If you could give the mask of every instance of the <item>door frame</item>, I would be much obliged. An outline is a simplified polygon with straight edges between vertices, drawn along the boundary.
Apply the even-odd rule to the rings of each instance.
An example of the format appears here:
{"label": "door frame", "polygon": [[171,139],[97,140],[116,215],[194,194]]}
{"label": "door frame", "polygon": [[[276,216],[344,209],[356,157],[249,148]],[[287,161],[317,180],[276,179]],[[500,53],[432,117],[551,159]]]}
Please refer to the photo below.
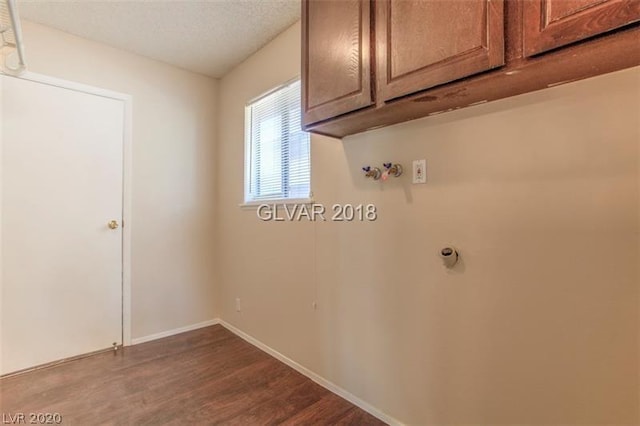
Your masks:
{"label": "door frame", "polygon": [[[25,72],[19,75],[12,75],[0,72],[3,77],[16,78],[69,90],[121,101],[124,107],[123,128],[123,150],[122,227],[122,280],[121,284],[122,296],[122,310],[121,331],[122,345],[131,346],[131,235],[132,223],[131,219],[132,167],[132,96],[130,95],[45,75],[29,72]],[[0,201],[2,196],[0,188]]]}

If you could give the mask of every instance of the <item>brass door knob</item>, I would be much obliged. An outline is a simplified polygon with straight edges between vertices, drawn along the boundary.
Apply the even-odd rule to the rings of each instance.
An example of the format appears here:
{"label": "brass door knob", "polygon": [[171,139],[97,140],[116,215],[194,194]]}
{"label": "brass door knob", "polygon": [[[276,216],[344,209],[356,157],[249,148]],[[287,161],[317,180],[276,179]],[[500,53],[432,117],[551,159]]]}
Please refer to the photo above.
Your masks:
{"label": "brass door knob", "polygon": [[108,227],[113,230],[113,229],[117,229],[119,226],[118,221],[116,220],[112,220],[108,222]]}

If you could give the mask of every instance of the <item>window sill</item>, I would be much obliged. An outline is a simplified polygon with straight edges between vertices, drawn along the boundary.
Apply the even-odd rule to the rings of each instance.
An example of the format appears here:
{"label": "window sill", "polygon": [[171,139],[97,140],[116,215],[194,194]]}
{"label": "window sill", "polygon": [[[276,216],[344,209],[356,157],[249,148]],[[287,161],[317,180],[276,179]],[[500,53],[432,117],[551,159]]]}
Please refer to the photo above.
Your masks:
{"label": "window sill", "polygon": [[279,206],[286,205],[303,204],[310,205],[314,203],[314,200],[311,198],[301,198],[297,199],[280,199],[270,200],[252,201],[244,203],[238,205],[241,209],[246,210],[256,210],[262,205],[275,205]]}

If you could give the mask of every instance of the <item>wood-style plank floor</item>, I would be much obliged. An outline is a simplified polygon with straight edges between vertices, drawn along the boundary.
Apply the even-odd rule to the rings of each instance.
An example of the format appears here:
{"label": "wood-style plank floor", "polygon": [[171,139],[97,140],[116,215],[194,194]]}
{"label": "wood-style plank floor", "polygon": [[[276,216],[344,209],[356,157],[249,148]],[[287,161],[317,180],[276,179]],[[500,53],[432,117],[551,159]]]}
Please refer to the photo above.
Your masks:
{"label": "wood-style plank floor", "polygon": [[383,425],[379,420],[315,383],[279,361],[236,336],[221,326],[217,325],[122,349],[116,353],[104,353],[19,375],[0,379],[0,410],[5,420],[18,413],[60,413],[64,424],[87,425],[103,424],[146,425],[172,424],[287,425]]}

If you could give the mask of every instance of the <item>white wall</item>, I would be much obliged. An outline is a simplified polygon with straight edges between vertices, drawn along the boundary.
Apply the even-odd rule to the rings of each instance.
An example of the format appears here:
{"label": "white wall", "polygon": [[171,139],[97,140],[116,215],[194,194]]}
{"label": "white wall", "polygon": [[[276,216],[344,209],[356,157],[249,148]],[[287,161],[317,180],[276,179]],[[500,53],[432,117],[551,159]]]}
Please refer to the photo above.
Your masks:
{"label": "white wall", "polygon": [[[298,23],[223,78],[220,85],[218,149],[217,234],[221,310],[225,320],[403,422],[414,424],[638,424],[638,407],[640,216],[640,125],[640,72],[637,68],[338,140],[312,136],[312,185],[316,200],[328,207],[334,203],[376,203],[380,218],[372,223],[300,223],[259,221],[254,210],[240,210],[243,191],[243,108],[247,101],[300,73],[300,27]],[[383,184],[364,179],[359,168],[392,160],[406,166],[419,157],[428,160],[428,184],[413,187],[407,175]],[[446,271],[437,256],[439,248],[453,243],[462,253],[462,265],[455,271]],[[236,297],[242,300],[242,313],[235,312]]]}
{"label": "white wall", "polygon": [[132,236],[132,337],[137,338],[212,319],[217,316],[214,306],[214,215],[213,196],[215,185],[214,177],[217,81],[212,79],[80,38],[32,22],[23,22],[23,30],[30,71],[133,95]]}

